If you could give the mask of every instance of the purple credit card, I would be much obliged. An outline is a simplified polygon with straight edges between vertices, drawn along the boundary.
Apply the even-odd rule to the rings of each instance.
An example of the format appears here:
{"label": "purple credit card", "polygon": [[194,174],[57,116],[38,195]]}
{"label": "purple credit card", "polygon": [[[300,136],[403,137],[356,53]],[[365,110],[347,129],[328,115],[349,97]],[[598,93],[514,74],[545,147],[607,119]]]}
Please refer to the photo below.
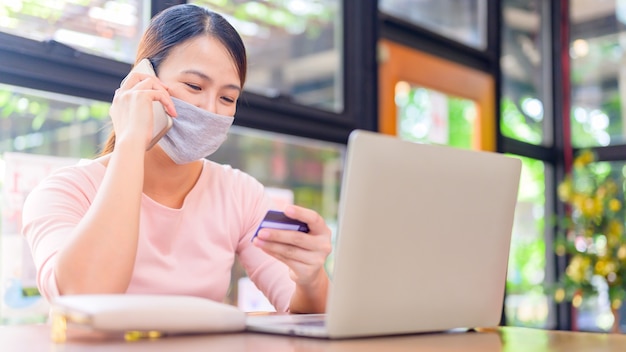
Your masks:
{"label": "purple credit card", "polygon": [[259,226],[257,230],[252,238],[252,240],[256,237],[260,229],[264,228],[268,228],[299,231],[301,232],[308,233],[309,229],[306,223],[288,217],[283,213],[284,212],[269,210]]}

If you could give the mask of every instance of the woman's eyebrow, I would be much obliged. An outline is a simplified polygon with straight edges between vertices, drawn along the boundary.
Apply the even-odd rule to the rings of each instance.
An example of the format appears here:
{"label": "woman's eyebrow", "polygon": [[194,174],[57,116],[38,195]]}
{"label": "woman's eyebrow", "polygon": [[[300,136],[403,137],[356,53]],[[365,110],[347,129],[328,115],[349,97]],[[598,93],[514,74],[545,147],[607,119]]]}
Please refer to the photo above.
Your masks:
{"label": "woman's eyebrow", "polygon": [[[186,74],[190,74],[195,75],[204,80],[211,82],[213,82],[213,79],[207,75],[202,72],[195,70],[186,70],[181,73]],[[233,84],[227,84],[222,87],[224,88],[233,89],[238,91],[241,92],[241,88],[239,85]]]}

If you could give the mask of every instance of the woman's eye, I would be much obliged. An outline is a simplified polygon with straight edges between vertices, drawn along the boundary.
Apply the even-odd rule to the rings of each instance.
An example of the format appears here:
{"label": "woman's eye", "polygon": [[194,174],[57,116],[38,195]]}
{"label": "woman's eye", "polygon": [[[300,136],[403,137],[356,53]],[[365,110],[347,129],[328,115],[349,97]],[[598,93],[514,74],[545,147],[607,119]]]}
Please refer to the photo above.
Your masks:
{"label": "woman's eye", "polygon": [[200,86],[189,83],[185,83],[187,86],[194,90],[199,90],[197,91],[201,90],[201,87]]}
{"label": "woman's eye", "polygon": [[222,97],[223,100],[229,103],[234,103],[235,101],[235,99],[228,97]]}

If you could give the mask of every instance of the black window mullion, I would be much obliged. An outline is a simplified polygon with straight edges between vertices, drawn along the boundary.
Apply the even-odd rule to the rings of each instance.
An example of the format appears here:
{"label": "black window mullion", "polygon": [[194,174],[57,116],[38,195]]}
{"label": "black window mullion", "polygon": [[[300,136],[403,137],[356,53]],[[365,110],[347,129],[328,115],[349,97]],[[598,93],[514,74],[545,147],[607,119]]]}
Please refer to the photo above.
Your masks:
{"label": "black window mullion", "polygon": [[98,100],[110,101],[121,80],[130,68],[130,65],[100,57],[83,53],[68,46],[54,41],[48,41],[40,42],[9,34],[0,32],[0,82],[10,84]]}
{"label": "black window mullion", "polygon": [[355,122],[355,128],[378,131],[378,67],[376,51],[378,40],[378,0],[370,1],[355,1],[345,0],[343,4],[344,42],[344,57],[343,61],[344,77],[344,83],[345,111],[351,120]]}
{"label": "black window mullion", "polygon": [[[379,12],[380,28],[380,35],[393,41],[445,59],[469,67],[485,72],[490,73],[495,61],[500,60],[495,58],[495,52],[473,48],[459,42],[418,26],[409,22],[381,12]],[[489,50],[494,49],[489,46]],[[498,24],[489,24],[492,26]]]}
{"label": "black window mullion", "polygon": [[339,143],[346,143],[349,132],[355,128],[355,123],[345,118],[339,118],[337,114],[287,102],[282,102],[252,93],[247,93],[245,89],[239,101],[235,118],[236,125],[268,131],[281,133]]}
{"label": "black window mullion", "polygon": [[[571,143],[569,119],[570,104],[569,69],[569,0],[551,1],[552,49],[552,73],[553,83],[552,87],[553,101],[561,103],[553,104],[554,140],[553,152],[555,156],[552,185],[557,185],[564,179],[566,171],[566,160],[571,153]],[[571,317],[571,304],[564,302],[557,305],[556,314],[556,330],[570,330],[572,326]],[[552,258],[555,264],[553,272],[555,280],[559,280],[565,272],[567,264],[565,257],[556,255],[552,248],[546,246],[546,250],[552,252]],[[566,216],[563,202],[553,201],[553,213],[559,218]],[[553,186],[551,194],[556,201],[556,187]],[[559,229],[554,226],[554,235]]]}
{"label": "black window mullion", "polygon": [[189,2],[186,0],[151,0],[151,17],[154,17],[155,15],[169,7],[180,4],[183,4]]}

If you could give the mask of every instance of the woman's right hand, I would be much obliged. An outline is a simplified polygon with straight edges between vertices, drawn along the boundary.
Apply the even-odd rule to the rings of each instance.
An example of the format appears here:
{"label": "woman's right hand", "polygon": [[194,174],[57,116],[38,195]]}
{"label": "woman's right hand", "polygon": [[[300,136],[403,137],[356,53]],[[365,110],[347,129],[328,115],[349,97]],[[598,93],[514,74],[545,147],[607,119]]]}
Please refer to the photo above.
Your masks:
{"label": "woman's right hand", "polygon": [[144,146],[147,146],[152,137],[153,123],[153,106],[152,102],[157,101],[163,105],[167,113],[171,116],[175,116],[176,113],[173,102],[169,94],[166,86],[155,76],[131,70],[121,83],[120,88],[116,90],[110,109],[110,113],[116,137],[116,144],[128,139],[132,139],[139,138],[145,141]]}

